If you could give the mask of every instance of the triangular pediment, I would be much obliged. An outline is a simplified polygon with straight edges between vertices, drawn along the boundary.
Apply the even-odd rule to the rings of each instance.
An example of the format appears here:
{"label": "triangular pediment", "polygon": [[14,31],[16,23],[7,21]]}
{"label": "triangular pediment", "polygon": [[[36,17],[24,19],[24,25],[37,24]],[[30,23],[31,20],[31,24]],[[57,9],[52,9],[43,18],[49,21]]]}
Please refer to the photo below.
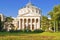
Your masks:
{"label": "triangular pediment", "polygon": [[36,13],[27,13],[22,15],[20,16],[42,16],[40,14]]}

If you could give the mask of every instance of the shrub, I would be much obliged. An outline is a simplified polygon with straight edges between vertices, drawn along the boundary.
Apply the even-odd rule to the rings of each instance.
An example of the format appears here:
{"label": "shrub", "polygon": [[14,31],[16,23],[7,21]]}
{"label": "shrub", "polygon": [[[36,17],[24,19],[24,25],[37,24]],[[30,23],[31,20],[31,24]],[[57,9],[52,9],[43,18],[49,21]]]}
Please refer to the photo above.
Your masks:
{"label": "shrub", "polygon": [[23,32],[23,30],[16,30],[16,32]]}
{"label": "shrub", "polygon": [[8,32],[6,31],[8,30],[4,29],[0,32]]}
{"label": "shrub", "polygon": [[11,30],[8,32],[24,32],[21,30]]}
{"label": "shrub", "polygon": [[25,29],[24,32],[33,32],[31,30],[27,29]]}
{"label": "shrub", "polygon": [[16,32],[14,30],[10,30],[9,32]]}
{"label": "shrub", "polygon": [[37,33],[41,33],[45,31],[38,29],[37,29],[32,32]]}

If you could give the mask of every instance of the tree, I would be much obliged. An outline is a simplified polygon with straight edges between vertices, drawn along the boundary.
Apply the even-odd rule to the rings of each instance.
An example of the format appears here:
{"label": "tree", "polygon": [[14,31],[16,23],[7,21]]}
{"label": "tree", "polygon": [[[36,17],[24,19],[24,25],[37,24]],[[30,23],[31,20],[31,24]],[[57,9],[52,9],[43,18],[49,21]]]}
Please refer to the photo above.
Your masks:
{"label": "tree", "polygon": [[6,22],[12,22],[14,19],[10,16],[11,17],[6,17],[5,23]]}
{"label": "tree", "polygon": [[10,28],[13,29],[14,25],[13,27],[12,21],[15,20],[10,16],[11,17],[6,17],[5,23],[3,24],[5,24],[5,28],[3,29],[7,29],[5,30],[10,31],[9,27]]}
{"label": "tree", "polygon": [[55,31],[58,32],[59,28],[58,23],[59,25],[60,19],[60,5],[58,5],[54,7],[53,10],[49,12],[50,18],[51,16],[52,21],[54,24],[54,33]]}
{"label": "tree", "polygon": [[1,20],[1,15],[0,18],[0,31],[2,31],[3,27],[3,22]]}
{"label": "tree", "polygon": [[41,24],[42,30],[47,31],[49,30],[50,26],[50,21],[47,16],[42,16]]}

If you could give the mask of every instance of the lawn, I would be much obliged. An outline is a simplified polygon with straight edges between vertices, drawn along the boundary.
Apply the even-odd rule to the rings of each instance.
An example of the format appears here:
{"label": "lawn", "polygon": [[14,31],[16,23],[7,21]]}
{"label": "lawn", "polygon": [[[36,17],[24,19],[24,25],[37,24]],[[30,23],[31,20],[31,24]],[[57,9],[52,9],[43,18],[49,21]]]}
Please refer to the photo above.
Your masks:
{"label": "lawn", "polygon": [[53,33],[49,32],[37,33],[11,33],[5,32],[1,33],[0,31],[0,40],[60,40],[60,32]]}

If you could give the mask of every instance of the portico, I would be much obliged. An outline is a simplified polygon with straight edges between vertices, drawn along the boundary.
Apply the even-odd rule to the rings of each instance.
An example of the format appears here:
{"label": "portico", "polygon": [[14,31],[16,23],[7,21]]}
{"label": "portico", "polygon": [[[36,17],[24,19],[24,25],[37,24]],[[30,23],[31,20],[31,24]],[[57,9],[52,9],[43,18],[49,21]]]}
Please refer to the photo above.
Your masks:
{"label": "portico", "polygon": [[33,30],[41,28],[40,27],[40,17],[35,17],[37,16],[33,17],[20,17],[19,20],[19,29],[24,30],[24,29],[28,29]]}

